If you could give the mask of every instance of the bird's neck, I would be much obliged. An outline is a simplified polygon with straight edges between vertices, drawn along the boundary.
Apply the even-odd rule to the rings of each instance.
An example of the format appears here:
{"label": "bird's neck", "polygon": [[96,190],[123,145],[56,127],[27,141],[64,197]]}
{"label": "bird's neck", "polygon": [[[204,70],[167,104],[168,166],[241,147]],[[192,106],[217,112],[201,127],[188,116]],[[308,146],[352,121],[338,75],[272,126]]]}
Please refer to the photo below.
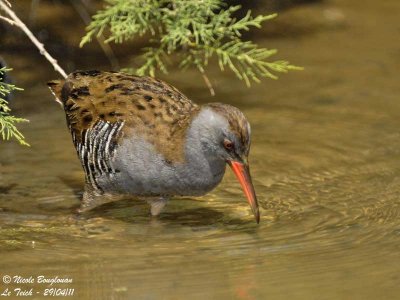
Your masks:
{"label": "bird's neck", "polygon": [[200,180],[211,181],[216,184],[220,182],[225,172],[226,163],[224,159],[217,155],[213,148],[213,139],[214,137],[211,128],[216,117],[212,111],[204,107],[193,120],[188,130],[185,145],[186,160],[191,169]]}

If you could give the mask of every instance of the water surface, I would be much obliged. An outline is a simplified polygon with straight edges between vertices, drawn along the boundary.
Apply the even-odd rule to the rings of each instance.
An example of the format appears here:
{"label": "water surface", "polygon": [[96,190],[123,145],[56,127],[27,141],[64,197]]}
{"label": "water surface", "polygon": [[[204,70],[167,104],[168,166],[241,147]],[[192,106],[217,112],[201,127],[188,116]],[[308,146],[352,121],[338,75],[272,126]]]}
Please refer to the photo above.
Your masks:
{"label": "water surface", "polygon": [[[229,171],[220,187],[203,198],[173,199],[159,219],[149,217],[147,204],[131,201],[124,201],[104,206],[83,216],[75,214],[83,188],[83,174],[66,127],[62,110],[53,101],[42,81],[26,84],[27,90],[13,98],[17,113],[31,120],[30,124],[21,126],[32,148],[21,147],[14,143],[0,143],[0,275],[49,276],[67,276],[73,279],[73,284],[60,286],[75,288],[76,299],[398,299],[400,293],[400,89],[398,72],[400,68],[400,45],[397,41],[400,30],[398,1],[356,1],[334,0],[327,4],[300,8],[288,13],[302,21],[294,35],[259,40],[259,44],[280,49],[281,56],[305,67],[304,71],[283,76],[279,81],[266,81],[248,90],[228,74],[222,74],[211,68],[210,75],[217,87],[217,97],[211,101],[221,101],[241,107],[252,123],[253,140],[251,155],[252,173],[261,208],[261,223],[257,225],[233,175]],[[200,104],[211,100],[198,73],[172,72],[166,79]],[[49,79],[55,75],[49,71],[44,77]],[[315,17],[307,24],[307,15]]]}

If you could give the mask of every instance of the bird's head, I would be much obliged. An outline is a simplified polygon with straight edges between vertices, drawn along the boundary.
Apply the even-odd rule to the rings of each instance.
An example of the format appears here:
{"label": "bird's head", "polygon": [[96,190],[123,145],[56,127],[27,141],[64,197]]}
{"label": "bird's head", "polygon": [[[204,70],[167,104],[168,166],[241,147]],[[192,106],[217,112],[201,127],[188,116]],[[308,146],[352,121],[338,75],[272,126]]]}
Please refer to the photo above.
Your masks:
{"label": "bird's head", "polygon": [[203,149],[213,156],[223,160],[230,166],[240,183],[246,196],[256,220],[258,224],[260,219],[258,204],[249,169],[248,159],[251,141],[250,138],[250,125],[243,113],[238,109],[230,105],[218,103],[211,103],[202,107],[199,117],[201,120],[200,137]]}

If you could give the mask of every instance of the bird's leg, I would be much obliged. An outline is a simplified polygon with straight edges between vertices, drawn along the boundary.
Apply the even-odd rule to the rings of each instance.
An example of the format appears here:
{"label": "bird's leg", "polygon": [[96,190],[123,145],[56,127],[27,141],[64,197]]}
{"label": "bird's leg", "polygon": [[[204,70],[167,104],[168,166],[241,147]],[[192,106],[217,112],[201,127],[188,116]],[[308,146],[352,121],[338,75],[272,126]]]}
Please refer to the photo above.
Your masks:
{"label": "bird's leg", "polygon": [[167,203],[169,199],[167,198],[160,197],[158,198],[154,198],[146,199],[147,203],[151,205],[151,215],[153,216],[157,216],[160,214]]}
{"label": "bird's leg", "polygon": [[79,213],[83,213],[97,207],[106,203],[113,202],[119,200],[123,198],[123,195],[121,195],[106,193],[101,194],[97,191],[93,189],[90,185],[86,184],[84,193],[81,201],[81,205],[79,209],[78,210]]}

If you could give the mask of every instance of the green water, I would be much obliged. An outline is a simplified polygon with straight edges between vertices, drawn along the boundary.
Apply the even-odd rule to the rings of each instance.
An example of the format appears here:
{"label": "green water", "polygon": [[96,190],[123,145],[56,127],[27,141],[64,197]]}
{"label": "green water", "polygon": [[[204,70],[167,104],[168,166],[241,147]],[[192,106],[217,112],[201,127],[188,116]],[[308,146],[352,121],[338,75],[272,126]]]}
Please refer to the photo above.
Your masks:
{"label": "green water", "polygon": [[[399,1],[360,1],[331,0],[327,4],[300,8],[283,15],[283,20],[302,20],[300,32],[286,36],[259,40],[259,44],[280,49],[280,56],[305,67],[304,71],[285,75],[278,81],[265,81],[248,90],[232,77],[211,67],[210,74],[217,89],[217,98],[211,99],[199,74],[173,72],[165,78],[197,102],[222,101],[241,107],[252,124],[253,139],[250,164],[261,208],[261,223],[257,225],[233,175],[229,171],[220,187],[205,197],[172,200],[158,219],[151,218],[146,203],[124,201],[104,206],[84,216],[75,214],[83,188],[83,174],[65,124],[63,112],[53,101],[43,82],[55,76],[51,71],[37,67],[16,72],[15,76],[41,78],[13,99],[16,112],[30,120],[30,124],[21,127],[32,147],[25,148],[13,143],[0,143],[0,290],[22,286],[40,292],[48,286],[41,284],[6,284],[1,281],[4,275],[67,277],[74,281],[70,284],[60,284],[56,287],[74,288],[74,299],[398,299],[400,295],[400,100],[399,72],[400,68],[399,18],[400,6]],[[16,53],[7,58],[17,60],[20,54]],[[40,293],[29,298],[40,299],[44,296]]]}

